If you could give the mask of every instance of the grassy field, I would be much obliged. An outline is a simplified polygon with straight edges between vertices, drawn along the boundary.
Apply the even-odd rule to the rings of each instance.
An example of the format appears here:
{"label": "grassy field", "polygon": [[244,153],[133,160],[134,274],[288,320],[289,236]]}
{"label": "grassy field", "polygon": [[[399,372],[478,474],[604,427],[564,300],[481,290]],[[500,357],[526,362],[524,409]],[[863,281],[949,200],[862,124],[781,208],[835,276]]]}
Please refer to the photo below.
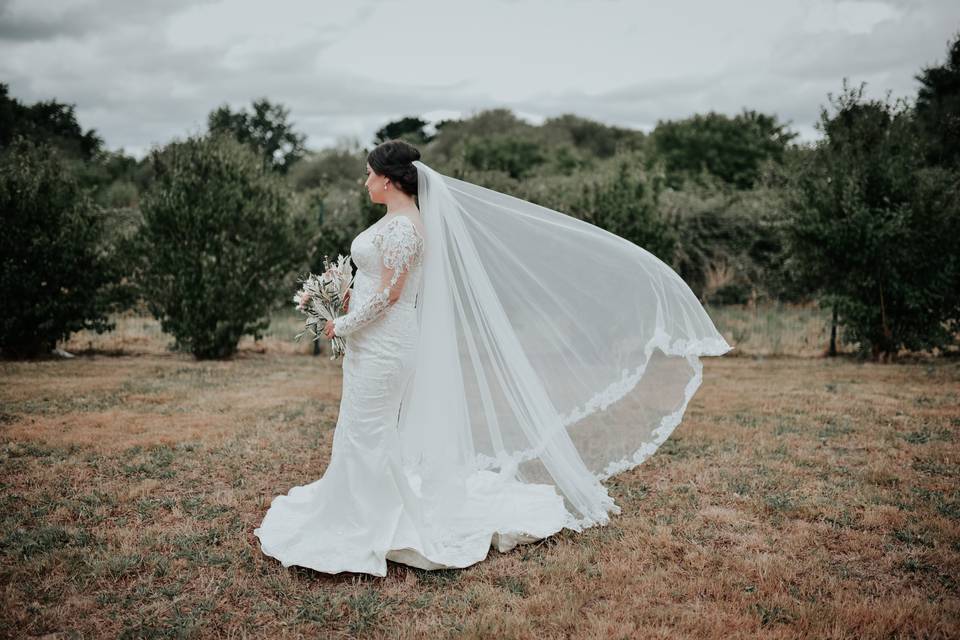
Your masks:
{"label": "grassy field", "polygon": [[290,344],[297,317],[284,317],[263,341],[246,340],[236,359],[202,363],[166,349],[167,338],[151,322],[127,318],[113,335],[79,335],[66,346],[77,358],[0,364],[0,457],[3,505],[1,634],[5,637],[364,637],[627,638],[660,637],[832,637],[841,638],[956,637],[960,634],[960,363],[951,358],[885,365],[816,358],[825,335],[819,313],[800,311],[787,318],[731,310],[716,317],[726,336],[739,332],[741,357],[706,358],[703,383],[682,424],[651,460],[607,482],[623,512],[606,527],[570,532],[502,554],[492,549],[487,560],[464,570],[426,572],[391,563],[387,578],[286,568],[260,553],[254,533],[273,496],[321,476],[327,462],[339,403],[339,363],[308,355],[309,344]]}

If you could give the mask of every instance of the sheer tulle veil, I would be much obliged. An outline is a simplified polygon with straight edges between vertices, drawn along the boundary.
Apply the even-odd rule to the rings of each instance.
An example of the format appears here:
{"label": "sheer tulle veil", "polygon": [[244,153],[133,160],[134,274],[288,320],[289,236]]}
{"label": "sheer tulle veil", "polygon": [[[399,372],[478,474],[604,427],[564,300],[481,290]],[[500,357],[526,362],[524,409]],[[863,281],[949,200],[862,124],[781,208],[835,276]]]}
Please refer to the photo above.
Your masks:
{"label": "sheer tulle veil", "polygon": [[571,530],[608,522],[608,514],[621,512],[601,481],[644,462],[671,434],[702,381],[701,356],[718,356],[732,350],[686,283],[666,264],[641,247],[589,223],[539,205],[442,174],[417,160],[419,206],[426,236],[417,312],[420,329],[415,368],[401,400],[399,427],[404,464],[419,478],[423,503],[437,526],[458,511],[477,473],[497,473],[499,482],[549,484],[564,499]]}

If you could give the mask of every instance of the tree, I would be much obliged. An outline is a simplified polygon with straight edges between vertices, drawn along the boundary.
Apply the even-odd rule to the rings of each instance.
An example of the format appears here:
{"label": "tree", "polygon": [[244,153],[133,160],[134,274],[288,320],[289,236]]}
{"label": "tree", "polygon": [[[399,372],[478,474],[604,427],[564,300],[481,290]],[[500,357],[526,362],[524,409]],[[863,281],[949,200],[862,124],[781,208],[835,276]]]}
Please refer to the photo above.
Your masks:
{"label": "tree", "polygon": [[659,122],[650,137],[655,153],[664,160],[668,176],[668,185],[678,189],[685,179],[696,179],[701,172],[705,171],[718,177],[731,186],[741,189],[751,188],[759,178],[763,162],[770,160],[780,162],[789,143],[797,134],[787,130],[787,125],[778,123],[777,118],[750,110],[746,110],[732,118],[712,111],[705,115],[698,114],[684,120]]}
{"label": "tree", "polygon": [[467,163],[471,168],[479,170],[495,170],[504,172],[514,179],[523,179],[533,171],[537,166],[546,162],[547,156],[539,145],[533,142],[505,135],[499,135],[468,141],[465,147],[464,156]]}
{"label": "tree", "polygon": [[75,331],[90,329],[101,333],[115,327],[106,317],[111,308],[110,285],[119,281],[120,275],[112,254],[101,242],[105,232],[102,214],[88,193],[65,167],[64,153],[48,143],[37,144],[18,137],[0,155],[0,222],[4,230],[0,237],[0,350],[9,357],[34,357],[48,352]]}
{"label": "tree", "polygon": [[548,118],[541,127],[547,132],[561,132],[574,147],[598,158],[608,158],[613,156],[619,151],[628,151],[642,148],[646,135],[641,131],[608,125],[572,114],[564,114],[554,118]]}
{"label": "tree", "polygon": [[291,272],[300,262],[296,220],[291,215],[287,187],[250,148],[227,136],[215,135],[174,142],[150,155],[156,178],[142,199],[143,224],[138,240],[143,259],[138,269],[138,279],[151,312],[160,320],[163,330],[174,335],[178,347],[192,352],[196,358],[225,358],[235,353],[241,336],[251,334],[258,338],[269,324],[269,313],[288,299]]}
{"label": "tree", "polygon": [[[356,190],[366,180],[365,165],[365,156],[355,151],[342,148],[328,148],[317,152],[311,152],[293,167],[287,177],[293,188],[299,192],[315,189],[329,190],[332,185],[349,185]],[[365,189],[358,190],[366,193]]]}
{"label": "tree", "polygon": [[208,115],[208,129],[210,133],[229,133],[239,141],[252,147],[262,156],[267,165],[281,174],[285,174],[295,162],[305,154],[305,136],[295,131],[292,124],[288,122],[288,110],[281,105],[274,105],[266,97],[254,100],[251,114],[244,110],[233,112],[228,105],[221,106]]}
{"label": "tree", "polygon": [[957,166],[960,162],[960,34],[948,45],[947,60],[943,65],[924,68],[915,78],[921,83],[916,104],[917,115],[928,141],[928,160],[934,164],[946,166]]}
{"label": "tree", "polygon": [[70,157],[76,157],[85,160],[93,159],[102,149],[103,141],[94,130],[83,131],[77,120],[74,105],[62,103],[55,100],[41,101],[28,106],[9,96],[9,86],[0,82],[0,149],[8,147],[18,137],[23,137],[38,143],[47,143],[60,149]]}
{"label": "tree", "polygon": [[831,306],[849,337],[878,360],[894,358],[899,349],[944,348],[953,343],[960,314],[960,260],[955,244],[960,228],[960,181],[954,171],[924,166],[922,137],[912,110],[903,104],[863,99],[863,86],[853,90],[844,83],[843,93],[822,110],[819,127],[825,134],[809,156],[798,156],[797,166],[791,168],[792,221],[787,230],[793,258],[807,280],[816,284],[823,304]]}
{"label": "tree", "polygon": [[375,144],[379,144],[388,140],[395,139],[403,139],[414,145],[422,145],[428,143],[434,137],[427,134],[424,129],[428,123],[418,117],[405,117],[403,119],[389,123],[380,129],[375,133],[374,140]]}
{"label": "tree", "polygon": [[77,120],[74,106],[53,100],[42,101],[26,106],[8,95],[8,86],[0,82],[0,149],[9,146],[15,138],[20,137],[59,149],[62,168],[72,173],[83,188],[90,188],[97,204],[102,206],[135,205],[142,182],[142,169],[139,161],[121,151],[105,150],[103,141],[92,129],[85,132]]}

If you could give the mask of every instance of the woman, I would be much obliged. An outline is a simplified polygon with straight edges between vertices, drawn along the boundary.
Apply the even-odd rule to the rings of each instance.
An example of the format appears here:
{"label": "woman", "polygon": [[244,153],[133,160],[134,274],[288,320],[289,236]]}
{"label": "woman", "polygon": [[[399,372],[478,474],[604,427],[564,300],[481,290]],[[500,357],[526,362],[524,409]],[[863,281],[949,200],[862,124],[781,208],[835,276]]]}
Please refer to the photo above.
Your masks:
{"label": "woman", "polygon": [[322,478],[275,498],[256,533],[264,553],[282,561],[330,573],[349,571],[385,576],[388,559],[424,569],[463,568],[484,559],[492,545],[502,552],[568,528],[576,531],[609,522],[609,515],[621,512],[601,481],[643,462],[673,432],[701,381],[700,355],[720,355],[731,350],[688,287],[665,263],[629,241],[565,214],[435,172],[419,160],[419,151],[403,141],[387,141],[369,153],[366,185],[372,201],[387,205],[386,215],[353,239],[350,254],[358,267],[348,313],[325,325],[326,336],[344,335],[343,392],[330,463]]}

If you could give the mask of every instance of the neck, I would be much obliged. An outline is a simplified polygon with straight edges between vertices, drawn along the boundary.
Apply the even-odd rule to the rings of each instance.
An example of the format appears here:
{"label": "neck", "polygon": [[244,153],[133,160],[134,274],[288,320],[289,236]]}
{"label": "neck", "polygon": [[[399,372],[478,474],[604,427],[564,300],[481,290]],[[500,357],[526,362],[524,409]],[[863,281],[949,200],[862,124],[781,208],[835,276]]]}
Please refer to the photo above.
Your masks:
{"label": "neck", "polygon": [[388,207],[385,215],[391,215],[398,212],[407,211],[412,211],[417,209],[413,203],[407,204],[399,204],[392,207]]}

